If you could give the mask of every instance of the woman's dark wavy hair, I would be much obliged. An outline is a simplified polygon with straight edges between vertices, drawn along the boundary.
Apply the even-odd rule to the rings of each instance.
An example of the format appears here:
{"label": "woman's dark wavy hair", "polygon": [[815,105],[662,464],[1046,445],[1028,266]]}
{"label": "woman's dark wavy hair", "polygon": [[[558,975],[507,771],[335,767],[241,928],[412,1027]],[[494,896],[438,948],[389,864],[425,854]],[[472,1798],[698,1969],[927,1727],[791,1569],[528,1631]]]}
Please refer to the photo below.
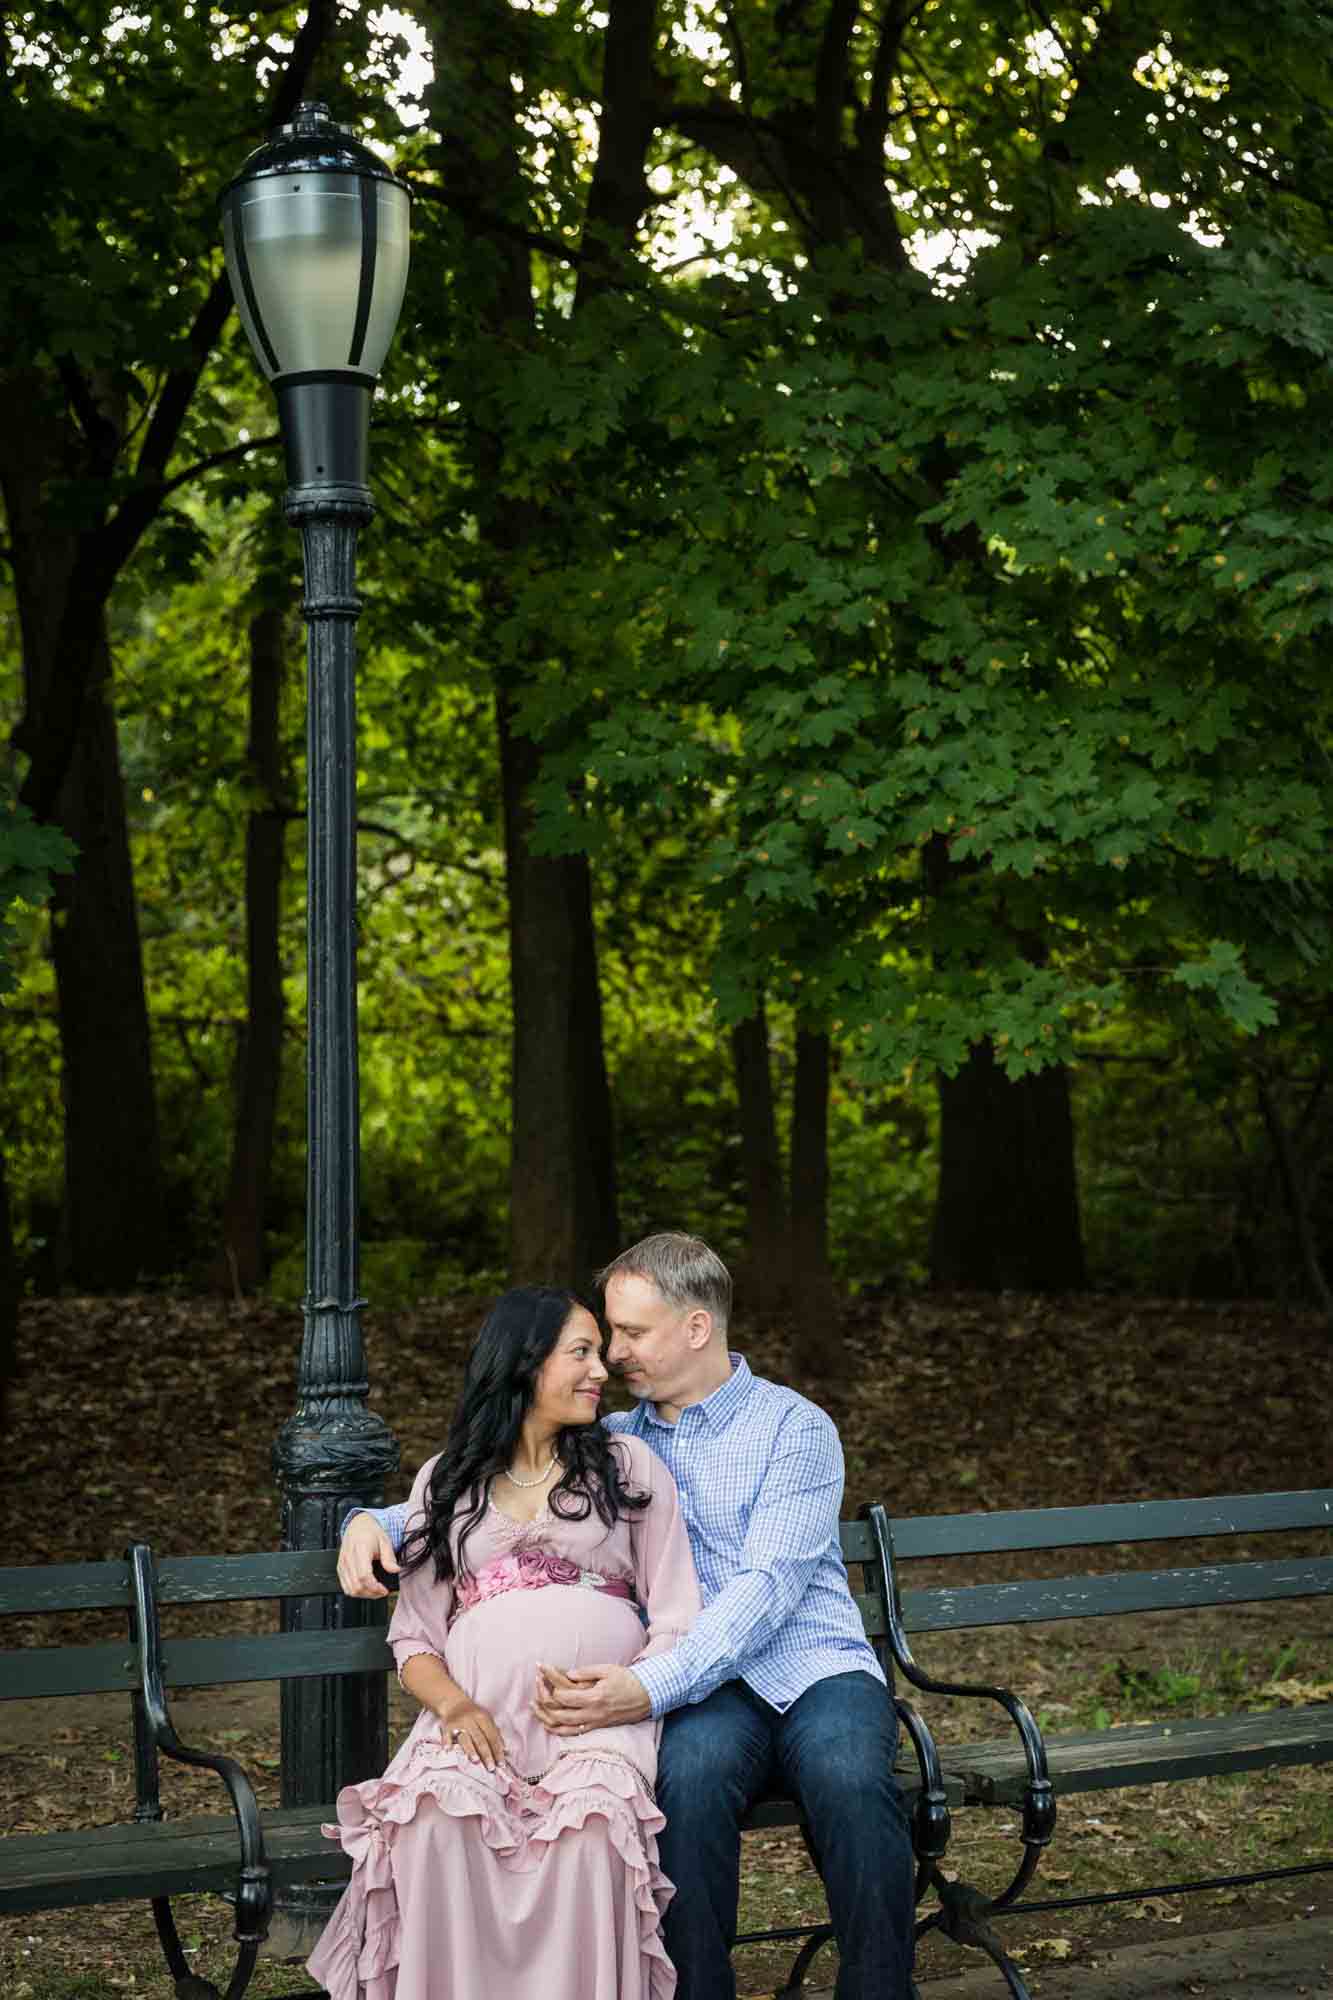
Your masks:
{"label": "woman's dark wavy hair", "polygon": [[[491,1480],[510,1466],[524,1419],[535,1399],[537,1375],[573,1310],[583,1307],[597,1318],[596,1308],[570,1290],[543,1286],[520,1286],[507,1291],[487,1314],[469,1356],[460,1402],[425,1496],[426,1519],[405,1537],[401,1567],[407,1573],[433,1560],[437,1581],[469,1573],[463,1545],[486,1511]],[[582,1521],[593,1509],[609,1528],[623,1515],[648,1505],[649,1494],[629,1491],[624,1480],[624,1460],[597,1420],[588,1424],[566,1426],[559,1431],[554,1447],[564,1470],[549,1495],[549,1507],[562,1518]],[[450,1545],[450,1528],[458,1514],[456,1552]]]}

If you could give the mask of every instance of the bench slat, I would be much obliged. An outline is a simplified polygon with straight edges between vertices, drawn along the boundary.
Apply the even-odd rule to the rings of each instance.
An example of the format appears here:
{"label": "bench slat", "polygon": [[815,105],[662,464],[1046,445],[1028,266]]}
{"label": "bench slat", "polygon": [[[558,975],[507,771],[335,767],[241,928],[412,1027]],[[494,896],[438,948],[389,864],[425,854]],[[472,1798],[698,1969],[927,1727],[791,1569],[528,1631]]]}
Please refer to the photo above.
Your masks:
{"label": "bench slat", "polygon": [[159,1599],[163,1604],[220,1601],[253,1600],[327,1594],[336,1588],[336,1549],[304,1551],[277,1551],[245,1556],[166,1557],[159,1562],[157,1569]]}
{"label": "bench slat", "polygon": [[0,1701],[114,1691],[127,1692],[137,1685],[137,1661],[131,1642],[126,1638],[116,1641],[62,1648],[37,1648],[0,1654]]}
{"label": "bench slat", "polygon": [[[239,1863],[234,1819],[220,1816],[11,1836],[0,1842],[0,1912],[13,1913],[142,1897],[223,1890],[233,1887]],[[322,1839],[319,1826],[334,1815],[331,1806],[314,1806],[264,1814],[265,1845],[277,1884],[314,1878],[342,1880],[350,1871],[350,1863],[335,1843]],[[798,1814],[790,1799],[770,1798],[758,1801],[745,1823],[754,1828],[798,1824]],[[914,1764],[903,1764],[898,1776],[909,1809],[920,1787]],[[962,1803],[962,1780],[945,1779],[951,1803]]]}
{"label": "bench slat", "polygon": [[[228,1817],[169,1820],[155,1824],[113,1826],[65,1833],[10,1836],[0,1843],[0,1911],[13,1912],[100,1903],[122,1899],[229,1889],[235,1885],[239,1860],[234,1818]],[[327,1807],[309,1807],[264,1815],[265,1843],[276,1884],[315,1878],[341,1879],[350,1873],[350,1862],[335,1843],[321,1838],[320,1823],[330,1815]]]}
{"label": "bench slat", "polygon": [[[169,1638],[164,1644],[164,1678],[168,1687],[205,1686],[392,1669],[393,1661],[382,1626],[340,1630],[241,1635],[224,1638]],[[128,1640],[79,1647],[34,1649],[0,1655],[0,1700],[130,1690],[137,1686],[137,1662],[133,1647]]]}
{"label": "bench slat", "polygon": [[168,1639],[163,1645],[164,1679],[169,1687],[198,1686],[392,1669],[394,1663],[383,1628],[359,1628],[235,1636],[226,1638]]}
{"label": "bench slat", "polygon": [[[1046,1735],[1050,1773],[1058,1795],[1212,1775],[1235,1770],[1333,1761],[1333,1704],[1317,1707],[1118,1727],[1086,1735]],[[1018,1804],[1026,1782],[1026,1768],[1012,1738],[982,1744],[940,1747],[947,1775],[961,1782],[968,1804]]]}
{"label": "bench slat", "polygon": [[1321,1595],[1333,1592],[1333,1557],[1281,1562],[1255,1562],[1180,1570],[1111,1573],[902,1593],[904,1621],[910,1631],[964,1630],[988,1625],[1029,1623]]}
{"label": "bench slat", "polygon": [[0,1616],[108,1608],[128,1609],[130,1598],[126,1562],[122,1561],[61,1565],[40,1565],[0,1568]]}
{"label": "bench slat", "polygon": [[[260,1554],[160,1559],[157,1569],[159,1603],[227,1602],[328,1594],[336,1588],[337,1550],[272,1551]],[[0,1616],[129,1607],[128,1565],[119,1560],[91,1564],[45,1565],[0,1569]]]}
{"label": "bench slat", "polygon": [[887,1621],[885,1617],[882,1602],[878,1594],[853,1593],[854,1599],[862,1618],[867,1636],[872,1638],[884,1636],[887,1631]]}
{"label": "bench slat", "polygon": [[1101,1504],[1096,1506],[933,1516],[892,1523],[895,1551],[898,1558],[944,1557],[1149,1540],[1184,1539],[1234,1533],[1256,1533],[1333,1526],[1333,1488],[1170,1501]]}
{"label": "bench slat", "polygon": [[840,1548],[845,1562],[876,1560],[876,1551],[870,1524],[866,1522],[844,1520],[839,1523]]}
{"label": "bench slat", "polygon": [[[901,1560],[1213,1535],[1333,1526],[1333,1488],[1168,1502],[1114,1503],[1098,1506],[935,1516],[894,1523],[895,1549]],[[322,1593],[334,1587],[337,1551],[320,1550],[162,1559],[157,1569],[162,1603],[245,1600]],[[0,1615],[127,1607],[129,1600],[125,1563],[109,1562],[0,1568]],[[840,1545],[846,1562],[873,1560],[874,1548],[868,1523],[841,1522]]]}

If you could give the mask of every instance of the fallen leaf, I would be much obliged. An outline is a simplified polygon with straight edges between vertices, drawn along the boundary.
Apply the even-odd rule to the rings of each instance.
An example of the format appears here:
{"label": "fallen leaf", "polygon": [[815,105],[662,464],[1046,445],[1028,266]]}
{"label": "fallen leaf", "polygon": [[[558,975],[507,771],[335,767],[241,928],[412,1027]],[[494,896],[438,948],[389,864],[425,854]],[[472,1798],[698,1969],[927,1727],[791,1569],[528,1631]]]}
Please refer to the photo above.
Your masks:
{"label": "fallen leaf", "polygon": [[1032,1951],[1041,1953],[1053,1959],[1065,1959],[1071,1955],[1073,1948],[1071,1940],[1063,1935],[1049,1938],[1035,1940],[1026,1948]]}

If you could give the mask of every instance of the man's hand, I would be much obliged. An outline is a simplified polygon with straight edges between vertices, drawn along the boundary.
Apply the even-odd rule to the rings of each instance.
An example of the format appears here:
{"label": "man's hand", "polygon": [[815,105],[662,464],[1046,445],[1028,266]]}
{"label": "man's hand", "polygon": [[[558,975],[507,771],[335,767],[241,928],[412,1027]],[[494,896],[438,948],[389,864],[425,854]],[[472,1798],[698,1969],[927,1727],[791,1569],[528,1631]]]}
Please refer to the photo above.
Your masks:
{"label": "man's hand", "polygon": [[373,1565],[376,1560],[387,1573],[398,1574],[399,1565],[389,1538],[367,1512],[355,1515],[343,1535],[337,1568],[338,1581],[343,1592],[351,1597],[376,1598],[388,1595],[387,1587],[374,1575]]}
{"label": "man's hand", "polygon": [[621,1725],[646,1719],[652,1713],[649,1697],[640,1680],[626,1667],[612,1664],[576,1669],[568,1673],[552,1667],[539,1666],[533,1710],[540,1722],[554,1734],[577,1735],[593,1729]]}

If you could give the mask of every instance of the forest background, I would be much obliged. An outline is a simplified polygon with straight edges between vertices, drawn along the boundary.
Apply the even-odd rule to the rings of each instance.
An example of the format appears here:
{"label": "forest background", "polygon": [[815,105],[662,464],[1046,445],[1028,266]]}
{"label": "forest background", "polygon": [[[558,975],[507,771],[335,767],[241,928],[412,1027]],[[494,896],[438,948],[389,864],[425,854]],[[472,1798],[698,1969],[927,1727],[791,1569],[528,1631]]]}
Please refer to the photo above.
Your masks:
{"label": "forest background", "polygon": [[282,520],[275,417],[230,312],[216,194],[269,127],[313,95],[380,149],[415,192],[412,279],[371,434],[378,519],[361,544],[360,767],[364,1289],[378,1305],[536,1275],[572,1280],[650,1227],[698,1228],[736,1261],[750,1306],[789,1316],[804,1369],[837,1372],[837,1291],[936,1286],[1294,1297],[1330,1308],[1330,681],[1324,658],[1333,599],[1329,111],[1333,20],[1306,0],[1110,0],[1085,8],[1006,0],[438,0],[416,6],[62,3],[4,12],[0,355],[0,725],[0,1133],[0,1348],[24,1293],[174,1285],[300,1295],[303,1233],[303,717],[298,546]]}

